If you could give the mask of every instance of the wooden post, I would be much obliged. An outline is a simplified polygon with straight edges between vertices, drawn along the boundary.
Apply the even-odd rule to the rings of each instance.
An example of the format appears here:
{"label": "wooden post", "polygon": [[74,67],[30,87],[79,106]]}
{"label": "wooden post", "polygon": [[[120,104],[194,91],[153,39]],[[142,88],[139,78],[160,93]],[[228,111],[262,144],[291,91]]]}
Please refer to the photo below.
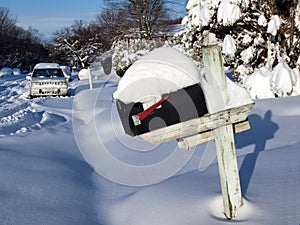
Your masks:
{"label": "wooden post", "polygon": [[[229,219],[237,217],[237,210],[241,207],[242,203],[242,198],[240,184],[239,173],[236,155],[232,124],[230,124],[214,129],[213,132],[216,146],[218,163],[222,192],[224,211],[225,216]],[[209,34],[205,39],[203,47],[203,61],[205,69],[205,77],[207,81],[215,90],[217,93],[220,90],[226,93],[227,85],[222,60],[221,52],[220,48],[214,38]],[[224,106],[225,104],[225,98],[224,100]]]}

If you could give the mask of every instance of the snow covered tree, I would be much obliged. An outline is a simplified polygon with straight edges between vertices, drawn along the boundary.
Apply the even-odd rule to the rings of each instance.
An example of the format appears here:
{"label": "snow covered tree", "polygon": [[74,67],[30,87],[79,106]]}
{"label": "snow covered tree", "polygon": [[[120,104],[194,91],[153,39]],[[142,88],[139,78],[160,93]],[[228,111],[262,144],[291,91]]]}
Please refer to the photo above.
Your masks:
{"label": "snow covered tree", "polygon": [[114,41],[112,48],[114,52],[112,57],[113,59],[113,67],[119,76],[123,76],[126,71],[133,63],[146,54],[154,49],[163,45],[164,45],[164,40],[159,38],[148,39],[146,38],[140,38],[140,34],[141,33],[137,32],[135,38],[133,32],[130,36],[126,35],[125,35]]}
{"label": "snow covered tree", "polygon": [[161,27],[162,22],[165,21],[169,19],[169,15],[166,7],[167,1],[165,0],[129,0],[130,4],[126,4],[126,6],[129,12],[129,19],[131,22],[131,24],[136,24],[142,34],[143,32],[147,38],[149,38],[158,31]]}
{"label": "snow covered tree", "polygon": [[114,30],[118,31],[119,35],[115,37],[112,47],[114,52],[113,57],[113,67],[121,77],[132,63],[148,52],[164,44],[166,34],[168,31],[165,24],[170,25],[170,21],[169,11],[172,11],[169,7],[175,4],[174,1],[168,0],[132,0],[128,1],[126,0],[122,1],[117,4],[114,0],[110,0],[110,8],[119,10],[119,13],[114,15],[123,15],[123,17],[119,23],[112,23]]}
{"label": "snow covered tree", "polygon": [[52,54],[52,58],[61,63],[65,63],[71,66],[75,66],[79,63],[79,67],[85,68],[89,66],[89,64],[93,62],[96,57],[100,55],[103,51],[102,44],[103,40],[101,36],[98,31],[97,26],[91,23],[86,25],[83,21],[75,21],[73,25],[69,28],[65,28],[61,30],[56,32],[53,39],[54,47]]}
{"label": "snow covered tree", "polygon": [[140,32],[142,36],[148,38],[152,38],[158,32],[164,29],[165,22],[170,20],[170,12],[172,11],[171,6],[179,3],[174,3],[177,1],[167,0],[124,0],[120,1],[114,0],[107,0],[105,3],[105,7],[98,15],[97,20],[101,27],[103,24],[103,28],[112,31],[110,32],[117,35],[119,34],[123,35],[127,32],[133,29]]}
{"label": "snow covered tree", "polygon": [[103,46],[106,50],[110,49],[112,45],[115,38],[120,36],[122,35],[132,27],[127,18],[128,18],[128,12],[124,9],[123,4],[110,0],[106,1],[105,2],[105,8],[102,9],[98,14],[95,22],[99,28],[99,33],[101,33],[104,39]]}
{"label": "snow covered tree", "polygon": [[[183,20],[184,30],[174,38],[174,43],[197,62],[200,67],[201,63],[201,46],[204,33],[209,32],[214,32],[222,45],[222,48],[225,65],[231,67],[234,71],[236,76],[242,77],[251,74],[255,68],[266,66],[271,69],[283,58],[291,66],[295,66],[298,60],[299,44],[297,38],[297,32],[292,29],[294,21],[290,19],[290,12],[296,5],[294,1],[282,0],[273,1],[257,0],[189,0],[187,7],[188,14]],[[298,13],[299,11],[295,10],[295,21],[297,27]]]}

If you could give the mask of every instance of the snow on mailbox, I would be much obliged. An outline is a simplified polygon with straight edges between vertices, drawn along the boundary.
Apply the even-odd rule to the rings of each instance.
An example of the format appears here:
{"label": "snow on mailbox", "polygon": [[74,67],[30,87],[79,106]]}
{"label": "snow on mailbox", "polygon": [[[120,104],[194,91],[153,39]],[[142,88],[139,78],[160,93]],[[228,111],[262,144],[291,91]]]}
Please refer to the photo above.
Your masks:
{"label": "snow on mailbox", "polygon": [[192,61],[187,57],[174,48],[166,47],[162,47],[151,52],[133,64],[126,72],[124,76],[120,81],[117,91],[114,94],[114,98],[116,99],[117,107],[125,132],[130,135],[140,135],[144,133],[196,118],[208,113],[204,95],[200,83],[200,72]]}
{"label": "snow on mailbox", "polygon": [[119,115],[126,133],[133,136],[138,135],[147,141],[154,144],[172,140],[177,140],[180,148],[187,149],[210,140],[215,140],[223,199],[224,213],[228,219],[236,218],[238,209],[243,205],[233,133],[251,128],[247,119],[254,104],[248,92],[244,89],[231,81],[225,76],[220,47],[213,34],[208,34],[205,38],[202,46],[204,70],[200,71],[191,60],[174,48],[164,47],[154,50],[133,64],[126,72],[114,94]]}

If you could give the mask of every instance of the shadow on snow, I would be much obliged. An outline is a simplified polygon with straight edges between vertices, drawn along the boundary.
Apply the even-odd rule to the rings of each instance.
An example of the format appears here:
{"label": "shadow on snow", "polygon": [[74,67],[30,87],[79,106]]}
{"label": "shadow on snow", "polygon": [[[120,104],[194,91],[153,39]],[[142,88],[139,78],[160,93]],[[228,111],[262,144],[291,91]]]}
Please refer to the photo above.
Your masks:
{"label": "shadow on snow", "polygon": [[277,124],[272,121],[272,112],[269,110],[265,113],[264,118],[256,114],[249,116],[249,121],[252,128],[241,134],[237,134],[236,143],[236,148],[242,148],[246,146],[254,144],[255,146],[254,151],[246,155],[243,161],[239,171],[240,175],[240,179],[242,192],[243,196],[245,196],[252,176],[255,168],[256,163],[259,153],[265,150],[266,142],[271,139],[273,139],[275,134],[279,128]]}

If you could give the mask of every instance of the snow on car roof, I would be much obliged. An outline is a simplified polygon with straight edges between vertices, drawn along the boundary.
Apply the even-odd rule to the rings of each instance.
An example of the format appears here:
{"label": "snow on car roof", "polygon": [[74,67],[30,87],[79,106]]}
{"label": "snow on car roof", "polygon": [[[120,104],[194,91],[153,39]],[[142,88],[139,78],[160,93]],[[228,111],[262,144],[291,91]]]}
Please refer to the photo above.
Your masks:
{"label": "snow on car roof", "polygon": [[60,68],[59,64],[55,63],[39,63],[35,65],[34,69],[38,69],[49,68]]}

